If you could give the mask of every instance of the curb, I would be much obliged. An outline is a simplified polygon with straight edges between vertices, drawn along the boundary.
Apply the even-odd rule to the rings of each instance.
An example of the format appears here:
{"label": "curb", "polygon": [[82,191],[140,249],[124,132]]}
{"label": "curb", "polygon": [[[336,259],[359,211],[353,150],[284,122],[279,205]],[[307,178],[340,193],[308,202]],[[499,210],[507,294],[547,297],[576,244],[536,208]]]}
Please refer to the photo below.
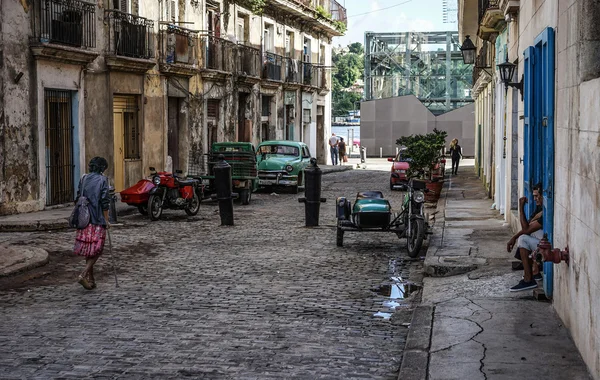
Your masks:
{"label": "curb", "polygon": [[413,313],[411,323],[402,358],[400,370],[397,380],[427,380],[429,357],[429,351],[433,324],[434,306],[421,306],[417,307]]}
{"label": "curb", "polygon": [[349,170],[353,170],[353,166],[349,165],[336,165],[338,166],[333,166],[325,168],[321,168],[321,170],[323,175],[332,173],[348,171]]}
{"label": "curb", "polygon": [[[46,265],[49,261],[49,256],[47,251],[43,249],[34,247],[30,247],[25,249],[21,247],[18,248],[21,252],[25,250],[29,251],[32,253],[31,257],[25,257],[16,261],[11,262],[8,266],[0,268],[0,278],[10,276],[33,269],[39,267]],[[7,249],[11,249],[10,245]]]}
{"label": "curb", "polygon": [[[57,219],[52,219],[32,221],[18,221],[0,222],[0,232],[26,232],[45,231],[67,229],[69,228],[67,218],[59,218]],[[127,207],[117,211],[117,217],[119,217],[131,215],[137,213],[137,208],[133,207]]]}

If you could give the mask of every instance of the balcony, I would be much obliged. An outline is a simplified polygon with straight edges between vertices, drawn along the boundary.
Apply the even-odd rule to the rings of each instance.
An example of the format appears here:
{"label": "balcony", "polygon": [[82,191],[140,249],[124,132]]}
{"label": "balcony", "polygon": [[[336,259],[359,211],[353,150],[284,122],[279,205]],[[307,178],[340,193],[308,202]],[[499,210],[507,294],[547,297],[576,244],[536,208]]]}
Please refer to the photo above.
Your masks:
{"label": "balcony", "polygon": [[91,50],[95,45],[96,38],[95,19],[95,4],[77,0],[42,0],[33,2],[33,36],[30,41],[33,54],[37,59],[41,58],[77,64],[87,64],[97,57],[98,53]]}
{"label": "balcony", "polygon": [[275,12],[280,11],[291,16],[299,18],[310,27],[318,31],[320,31],[330,36],[340,36],[344,35],[347,25],[347,16],[346,9],[335,0],[274,0],[269,3],[269,9],[266,9],[267,12],[271,11]]}
{"label": "balcony", "polygon": [[198,51],[199,32],[167,23],[160,23],[159,28],[159,44],[160,60],[159,64],[161,72],[169,74],[169,73],[186,76],[192,76],[199,70],[197,49]]}
{"label": "balcony", "polygon": [[288,84],[295,84],[300,85],[302,82],[303,62],[292,58],[284,58],[285,82]]}
{"label": "balcony", "polygon": [[490,40],[492,35],[497,35],[504,26],[505,24],[504,12],[500,8],[500,0],[479,0],[479,27],[478,36],[484,40]]}
{"label": "balcony", "polygon": [[282,82],[284,77],[283,74],[283,69],[285,58],[282,56],[273,53],[265,52],[265,58],[263,66],[263,73],[262,78],[268,80]]}
{"label": "balcony", "polygon": [[330,91],[331,72],[331,68],[323,66],[319,66],[318,68],[317,66],[317,87],[322,94],[327,92]]}
{"label": "balcony", "polygon": [[236,48],[237,56],[235,60],[237,63],[237,67],[236,72],[238,76],[239,80],[245,81],[251,84],[256,83],[260,80],[261,74],[261,50],[248,45],[238,44]]}
{"label": "balcony", "polygon": [[106,10],[104,20],[108,27],[108,37],[106,63],[112,69],[122,71],[145,72],[155,65],[154,56],[154,38],[153,33],[154,21],[138,16],[116,10]]}
{"label": "balcony", "polygon": [[237,64],[233,58],[237,48],[236,44],[230,41],[208,34],[205,34],[200,36],[203,57],[202,58],[202,68],[205,69],[202,73],[203,76],[207,78],[218,79],[223,79],[233,73]]}

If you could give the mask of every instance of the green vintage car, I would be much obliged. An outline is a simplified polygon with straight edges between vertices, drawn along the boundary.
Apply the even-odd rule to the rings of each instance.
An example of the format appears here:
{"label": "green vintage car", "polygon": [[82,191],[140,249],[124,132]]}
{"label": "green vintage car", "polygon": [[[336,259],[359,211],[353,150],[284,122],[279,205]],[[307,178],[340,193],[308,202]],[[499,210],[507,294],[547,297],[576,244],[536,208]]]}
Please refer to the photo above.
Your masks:
{"label": "green vintage car", "polygon": [[298,192],[300,187],[304,187],[304,169],[310,164],[311,155],[308,146],[302,142],[290,141],[264,141],[257,148],[257,157],[258,181],[259,187],[285,186],[290,187],[294,193]]}

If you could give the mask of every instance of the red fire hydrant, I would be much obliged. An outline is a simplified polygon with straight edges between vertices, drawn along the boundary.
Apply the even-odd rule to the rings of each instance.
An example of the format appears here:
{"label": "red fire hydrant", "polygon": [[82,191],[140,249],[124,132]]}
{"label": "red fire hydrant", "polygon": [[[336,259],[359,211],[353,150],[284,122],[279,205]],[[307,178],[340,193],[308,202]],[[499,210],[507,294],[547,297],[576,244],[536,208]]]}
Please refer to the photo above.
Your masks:
{"label": "red fire hydrant", "polygon": [[542,255],[544,262],[552,262],[558,264],[563,260],[568,266],[569,262],[569,250],[568,246],[562,251],[558,248],[553,249],[547,238],[547,233],[543,237],[538,244],[538,252]]}

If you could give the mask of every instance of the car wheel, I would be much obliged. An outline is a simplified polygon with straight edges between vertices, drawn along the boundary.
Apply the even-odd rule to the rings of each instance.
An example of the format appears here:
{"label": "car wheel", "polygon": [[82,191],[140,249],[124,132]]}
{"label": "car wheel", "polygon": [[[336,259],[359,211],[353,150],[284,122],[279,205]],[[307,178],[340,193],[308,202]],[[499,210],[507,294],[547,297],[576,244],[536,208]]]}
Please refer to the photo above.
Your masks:
{"label": "car wheel", "polygon": [[393,191],[394,191],[394,186],[391,180],[390,181],[390,190]]}
{"label": "car wheel", "polygon": [[343,247],[343,245],[344,231],[340,228],[338,226],[337,230],[336,241],[336,245],[339,247]]}
{"label": "car wheel", "polygon": [[252,191],[250,190],[252,189],[241,189],[239,193],[239,197],[242,205],[246,205],[250,204]]}
{"label": "car wheel", "polygon": [[161,216],[163,211],[162,204],[162,200],[160,196],[155,195],[151,195],[148,201],[148,214],[151,220],[154,221],[158,220]]}

